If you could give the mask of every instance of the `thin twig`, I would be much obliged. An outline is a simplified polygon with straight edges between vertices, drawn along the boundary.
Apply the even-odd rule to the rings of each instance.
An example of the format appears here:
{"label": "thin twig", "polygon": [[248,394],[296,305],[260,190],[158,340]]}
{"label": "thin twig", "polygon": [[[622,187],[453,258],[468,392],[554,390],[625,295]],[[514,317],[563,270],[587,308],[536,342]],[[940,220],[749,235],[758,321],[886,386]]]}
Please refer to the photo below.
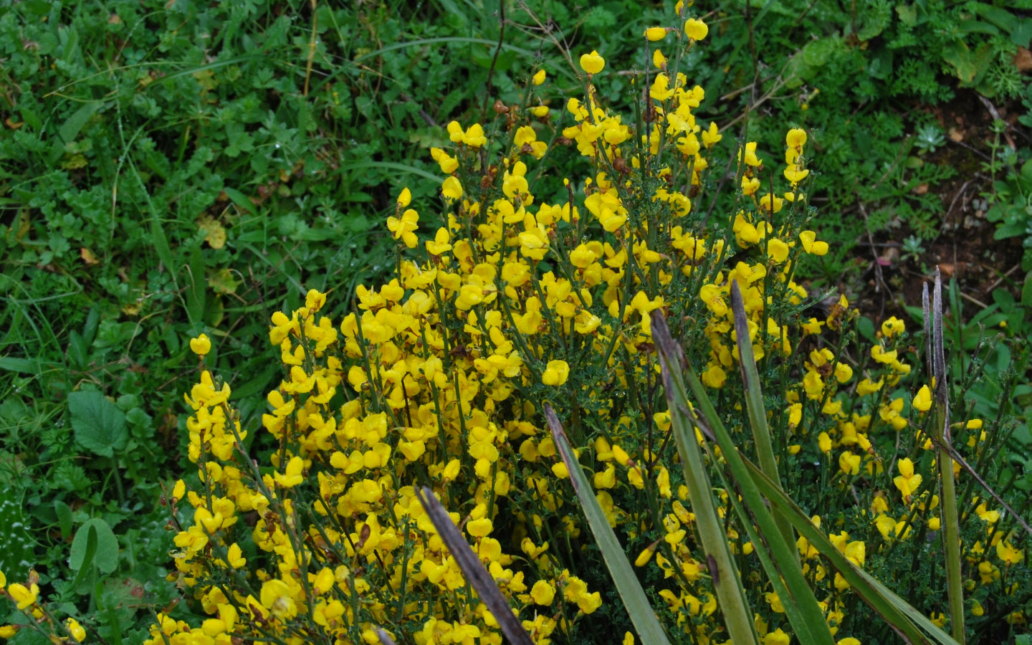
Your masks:
{"label": "thin twig", "polygon": [[961,297],[983,308],[983,309],[988,308],[988,305],[973,297],[966,294],[962,292],[958,291]]}
{"label": "thin twig", "polygon": [[310,0],[312,15],[312,24],[308,56],[306,66],[306,73],[303,96],[307,97],[309,93],[309,86],[316,49],[317,25],[317,0]]}
{"label": "thin twig", "polygon": [[[865,221],[865,230],[867,234],[873,258],[876,278],[875,292],[879,293],[882,287],[891,299],[892,293],[885,281],[881,265],[875,247],[872,234],[869,227],[869,220],[868,215],[862,201],[858,194],[858,207]],[[884,307],[884,298],[881,303]]]}
{"label": "thin twig", "polygon": [[418,112],[421,117],[429,126],[434,127],[438,125],[429,113],[428,113],[413,99],[405,93],[403,91],[399,96],[402,100],[416,105]]}
{"label": "thin twig", "polygon": [[964,192],[972,180],[968,180],[962,185],[960,189],[955,196],[945,214],[944,219],[948,218],[952,211],[957,201]]}
{"label": "thin twig", "polygon": [[1005,280],[1017,270],[1021,268],[1020,264],[1014,266],[1005,273],[990,286],[986,291],[991,292]]}
{"label": "thin twig", "polygon": [[869,190],[873,192],[889,175],[896,167],[902,158],[907,145],[912,136],[913,135],[909,135],[904,138],[896,157],[893,162],[883,175],[882,175]]}
{"label": "thin twig", "polygon": [[499,10],[500,30],[499,41],[490,66],[486,84],[486,89],[482,106],[482,111],[481,121],[486,118],[487,105],[490,95],[490,91],[493,75],[500,52],[504,42],[506,20],[505,15],[505,2],[504,0],[499,3]]}
{"label": "thin twig", "polygon": [[967,144],[962,141],[957,141],[952,139],[948,139],[950,142],[960,146],[972,152],[981,157],[987,161],[991,161],[990,156],[979,150]]}

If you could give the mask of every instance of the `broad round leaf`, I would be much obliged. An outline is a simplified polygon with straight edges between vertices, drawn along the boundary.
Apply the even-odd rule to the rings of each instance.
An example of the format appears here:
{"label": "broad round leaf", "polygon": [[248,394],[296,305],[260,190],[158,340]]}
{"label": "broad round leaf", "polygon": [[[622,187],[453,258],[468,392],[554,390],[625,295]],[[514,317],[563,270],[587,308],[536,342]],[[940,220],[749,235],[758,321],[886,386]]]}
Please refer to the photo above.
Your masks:
{"label": "broad round leaf", "polygon": [[71,422],[77,442],[83,447],[100,456],[111,457],[115,451],[124,449],[128,437],[124,413],[98,391],[80,391],[69,394],[68,404],[71,415]]}

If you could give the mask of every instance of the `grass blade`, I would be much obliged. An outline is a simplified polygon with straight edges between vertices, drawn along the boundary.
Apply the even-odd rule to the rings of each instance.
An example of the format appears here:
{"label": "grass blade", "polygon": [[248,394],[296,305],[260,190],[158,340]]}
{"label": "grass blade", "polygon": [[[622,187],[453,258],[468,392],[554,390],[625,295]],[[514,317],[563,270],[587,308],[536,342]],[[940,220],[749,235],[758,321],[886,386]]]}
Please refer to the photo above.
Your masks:
{"label": "grass blade", "polygon": [[[652,315],[653,338],[659,351],[664,383],[670,405],[672,424],[679,447],[683,443],[699,451],[698,443],[695,439],[693,426],[714,429],[735,486],[742,496],[745,508],[735,500],[735,489],[725,486],[742,524],[749,533],[762,564],[785,607],[793,605],[794,612],[786,612],[800,641],[809,644],[833,645],[834,641],[823,613],[801,570],[794,541],[786,540],[751,476],[730,435],[723,426],[699,379],[689,366],[686,372],[706,423],[699,420],[687,403],[687,393],[679,370],[681,349],[673,340],[662,314],[656,310]],[[705,466],[692,464],[692,470],[701,470]],[[688,478],[687,461],[682,457]]]}
{"label": "grass blade", "polygon": [[946,557],[947,585],[952,634],[955,640],[962,645],[965,641],[964,614],[964,592],[961,571],[960,531],[952,456],[946,446],[949,442],[948,428],[950,419],[943,329],[941,276],[937,266],[932,300],[931,341],[931,359],[934,381],[934,404],[935,424],[932,431],[935,437],[942,503],[943,537]]}
{"label": "grass blade", "polygon": [[718,599],[731,640],[736,644],[757,643],[752,613],[741,584],[739,573],[732,556],[724,529],[713,500],[712,489],[695,431],[689,420],[689,406],[681,376],[681,367],[684,363],[681,348],[672,340],[664,318],[657,310],[652,313],[652,335],[659,353],[663,381],[675,439],[682,465],[701,543],[705,552]]}
{"label": "grass blade", "polygon": [[353,170],[361,170],[371,168],[377,168],[409,173],[429,180],[436,183],[443,181],[444,178],[414,166],[398,163],[390,162],[365,161],[341,165],[338,170],[342,171]]}
{"label": "grass blade", "polygon": [[[752,462],[743,459],[759,489],[772,505],[782,511],[802,537],[806,538],[814,548],[818,550],[856,591],[860,597],[902,636],[912,643],[928,644],[935,642],[945,645],[956,645],[956,641],[944,632],[928,618],[865,571],[849,561],[811,521],[804,511],[800,508]],[[934,641],[919,630],[921,629],[928,633]]]}
{"label": "grass blade", "polygon": [[602,553],[608,569],[643,645],[663,645],[669,642],[642,587],[627,558],[625,550],[612,530],[604,513],[592,492],[591,486],[583,472],[566,435],[552,407],[546,403],[544,411],[556,447],[570,475],[570,479],[596,541]]}
{"label": "grass blade", "polygon": [[416,490],[416,495],[448,549],[457,562],[465,577],[491,612],[508,641],[514,645],[533,645],[533,642],[517,617],[513,614],[508,601],[499,589],[491,576],[459,530],[452,522],[449,516],[430,488],[424,487]]}
{"label": "grass blade", "polygon": [[[712,427],[694,419],[706,436],[719,444],[733,476],[742,489],[743,497],[750,510],[755,514],[761,533],[773,545],[783,538],[778,530],[770,527],[773,522],[764,517],[762,510],[752,504],[752,491],[757,490],[777,513],[782,514],[798,533],[829,561],[865,602],[885,620],[887,624],[909,643],[955,645],[955,641],[928,618],[882,584],[861,568],[853,564],[811,521],[808,515],[771,479],[755,464],[741,455],[718,417],[704,388],[692,369],[688,367],[686,372],[704,419],[712,420]],[[669,331],[661,314],[657,311],[652,314],[653,337],[660,352],[661,364],[665,361],[664,354],[671,355]],[[795,571],[785,565],[785,560],[775,559],[786,574],[786,587]],[[800,634],[800,641],[806,643],[814,642]],[[673,383],[680,384],[680,378],[675,378]],[[742,465],[746,470],[744,477],[741,470]]]}
{"label": "grass blade", "polygon": [[[481,44],[491,46],[496,46],[498,41],[469,37],[435,37],[392,44],[373,51],[356,56],[352,61],[356,63],[375,57],[390,51],[412,47],[421,47],[426,45],[455,42],[460,43]],[[535,52],[507,44],[503,44],[503,49],[527,56],[533,57]]]}
{"label": "grass blade", "polygon": [[[737,280],[731,280],[731,299],[739,358],[739,364],[743,383],[748,415],[760,467],[775,483],[781,481],[771,441],[758,373],[749,332],[748,322],[740,289]],[[774,518],[778,528],[788,544],[794,544],[795,540],[791,525],[778,513]],[[793,549],[794,560],[799,561],[798,551]]]}

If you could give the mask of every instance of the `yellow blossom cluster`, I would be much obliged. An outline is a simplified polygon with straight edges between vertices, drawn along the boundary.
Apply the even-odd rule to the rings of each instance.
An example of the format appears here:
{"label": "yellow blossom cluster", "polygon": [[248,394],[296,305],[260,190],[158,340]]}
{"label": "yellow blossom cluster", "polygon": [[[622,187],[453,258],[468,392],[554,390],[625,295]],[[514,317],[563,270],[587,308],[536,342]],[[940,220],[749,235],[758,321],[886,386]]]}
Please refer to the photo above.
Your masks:
{"label": "yellow blossom cluster", "polygon": [[[527,80],[525,99],[488,124],[448,124],[449,147],[430,151],[442,174],[440,202],[417,207],[406,187],[385,225],[397,243],[396,270],[379,287],[357,287],[355,309],[336,319],[328,314],[329,294],[310,290],[301,308],[272,315],[269,337],[283,364],[283,379],[268,395],[261,431],[250,438],[231,399],[231,387],[205,368],[188,396],[189,459],[198,466],[193,485],[177,482],[170,501],[177,526],[174,579],[209,617],[199,626],[161,614],[147,644],[229,644],[239,639],[285,643],[378,643],[378,629],[417,645],[503,643],[498,621],[471,587],[416,496],[418,486],[433,489],[535,643],[598,641],[614,634],[585,618],[600,610],[608,584],[563,464],[540,413],[545,402],[556,407],[610,525],[640,554],[635,563],[658,578],[659,611],[668,629],[704,644],[728,643],[675,451],[669,445],[671,420],[662,400],[649,314],[661,309],[709,389],[732,396],[739,360],[730,289],[737,282],[746,312],[749,342],[785,407],[779,441],[785,461],[807,447],[842,492],[859,479],[884,477],[891,457],[877,452],[875,432],[904,430],[926,408],[920,392],[907,414],[905,396],[889,393],[906,374],[903,323],[893,318],[860,366],[823,339],[842,336],[853,315],[844,296],[819,312],[794,276],[801,255],[826,255],[829,246],[809,229],[807,132],[793,127],[786,135],[783,192],[758,196],[761,156],[755,141],[741,146],[737,205],[712,219],[698,205],[721,133],[715,123],[698,124],[694,113],[706,96],[681,73],[668,73],[664,55],[639,113],[630,120],[607,109],[592,83],[605,70],[605,59],[594,50],[578,59],[587,79],[584,96],[565,102],[573,124],[557,129],[537,93],[548,86],[543,69]],[[864,540],[837,525],[830,539],[856,567],[867,566],[870,536],[882,534],[879,550],[905,540],[917,514],[937,507],[915,461],[896,462],[898,497],[880,488],[863,516]],[[797,544],[808,576],[828,594],[821,603],[834,635],[844,623],[849,586],[802,537]],[[680,6],[681,28],[652,27],[643,34],[649,43],[676,36],[680,53],[707,37],[708,27]],[[772,614],[756,619],[756,629],[765,644],[787,645],[793,638],[777,593],[761,592]],[[732,549],[745,561],[755,551],[730,520],[733,491],[716,490]],[[993,543],[1005,564],[1021,562],[1020,548],[1004,537]],[[558,173],[557,158],[588,168],[579,181]],[[202,358],[211,348],[206,336],[190,342]],[[859,645],[859,639],[841,634],[840,645]]]}

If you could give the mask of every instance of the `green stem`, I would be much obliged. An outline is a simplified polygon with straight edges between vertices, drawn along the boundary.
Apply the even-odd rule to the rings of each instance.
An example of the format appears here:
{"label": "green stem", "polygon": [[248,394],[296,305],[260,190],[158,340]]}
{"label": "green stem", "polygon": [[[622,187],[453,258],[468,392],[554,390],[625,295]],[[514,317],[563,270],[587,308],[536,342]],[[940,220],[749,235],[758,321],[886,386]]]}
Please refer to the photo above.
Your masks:
{"label": "green stem", "polygon": [[[947,584],[953,637],[961,645],[965,642],[963,583],[961,572],[960,530],[957,509],[957,501],[953,470],[953,459],[941,443],[937,449],[937,460],[940,472],[942,495],[942,519],[945,526],[944,537],[946,554]],[[937,414],[938,428],[944,427],[945,420],[945,411],[940,409]]]}

